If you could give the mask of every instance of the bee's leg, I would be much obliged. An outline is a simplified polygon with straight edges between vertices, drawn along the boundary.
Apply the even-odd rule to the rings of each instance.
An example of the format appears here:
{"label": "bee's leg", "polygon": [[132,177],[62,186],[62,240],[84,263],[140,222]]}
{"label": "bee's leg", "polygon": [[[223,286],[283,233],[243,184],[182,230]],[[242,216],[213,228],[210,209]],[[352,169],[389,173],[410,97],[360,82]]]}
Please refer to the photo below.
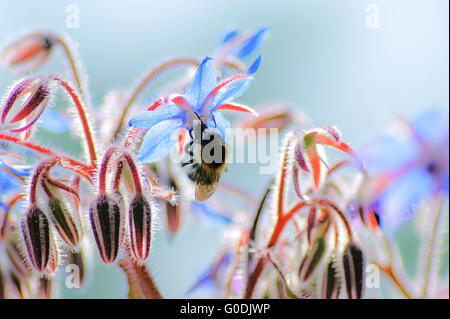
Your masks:
{"label": "bee's leg", "polygon": [[215,128],[217,128],[217,125],[216,120],[214,116],[215,115],[212,115],[213,123],[214,121]]}
{"label": "bee's leg", "polygon": [[182,161],[181,166],[182,167],[184,167],[188,165],[193,163],[193,160],[191,159],[187,161]]}
{"label": "bee's leg", "polygon": [[189,164],[190,164],[194,163],[193,148],[193,143],[192,141],[188,143],[185,148],[185,152],[188,156],[189,157],[185,160],[182,160],[181,166],[184,167]]}

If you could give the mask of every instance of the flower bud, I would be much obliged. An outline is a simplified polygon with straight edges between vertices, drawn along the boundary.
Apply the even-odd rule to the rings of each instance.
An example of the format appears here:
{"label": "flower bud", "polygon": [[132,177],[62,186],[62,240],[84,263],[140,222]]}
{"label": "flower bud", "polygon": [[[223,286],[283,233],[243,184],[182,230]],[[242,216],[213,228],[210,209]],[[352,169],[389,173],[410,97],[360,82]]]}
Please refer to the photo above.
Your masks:
{"label": "flower bud", "polygon": [[312,276],[324,255],[326,249],[325,238],[319,238],[314,241],[311,249],[307,251],[300,265],[299,272],[298,271],[300,281],[305,282],[309,280]]}
{"label": "flower bud", "polygon": [[[20,132],[26,130],[38,120],[50,102],[51,92],[51,76],[43,76],[41,77],[31,78],[20,81],[12,90],[5,102],[1,118],[4,125],[8,115],[13,108],[18,108],[17,113],[8,122],[10,130],[14,132]],[[27,97],[24,101],[21,97]],[[25,123],[19,123],[24,119]],[[19,102],[21,104],[16,106]]]}
{"label": "flower bud", "polygon": [[174,205],[166,201],[165,203],[168,227],[170,234],[174,235],[177,231],[180,225],[180,217],[181,213],[180,209],[180,205]]}
{"label": "flower bud", "polygon": [[57,269],[59,265],[59,259],[58,250],[55,241],[52,236],[50,239],[50,254],[48,263],[46,268],[45,268],[44,272],[49,275],[53,274]]}
{"label": "flower bud", "polygon": [[[181,206],[179,202],[175,206],[173,202],[165,201],[166,213],[168,229],[171,235],[174,235],[177,231],[180,225]],[[179,191],[177,185],[172,177],[170,177],[169,185],[173,191],[179,193]]]}
{"label": "flower bud", "polygon": [[79,234],[80,234],[77,223],[75,221],[66,204],[62,201],[54,197],[49,199],[50,216],[58,232],[63,240],[71,247],[77,246],[79,242]]}
{"label": "flower bud", "polygon": [[140,196],[136,196],[132,201],[130,206],[129,215],[130,244],[131,250],[134,257],[138,260],[145,260],[148,255],[150,247],[151,233],[151,207],[147,200]]}
{"label": "flower bud", "polygon": [[346,291],[349,298],[354,299],[360,299],[362,296],[364,288],[364,260],[363,253],[359,247],[355,243],[351,242],[347,244],[344,250],[343,257],[343,265],[346,288]]}
{"label": "flower bud", "polygon": [[22,71],[29,71],[36,68],[48,58],[54,45],[54,41],[52,37],[41,33],[32,33],[21,38],[10,44],[3,52],[2,57],[3,63],[8,66],[12,67],[24,64],[27,64],[27,68]]}
{"label": "flower bud", "polygon": [[252,117],[246,117],[240,120],[236,123],[236,127],[244,129],[254,129],[258,134],[261,132],[270,132],[265,130],[259,131],[259,129],[266,129],[275,128],[280,131],[284,129],[289,125],[294,122],[294,114],[290,107],[286,105],[280,104],[270,105],[262,106],[262,110],[259,112],[258,116]]}
{"label": "flower bud", "polygon": [[32,206],[25,215],[21,225],[23,237],[28,255],[33,266],[39,271],[43,272],[47,266],[49,261],[52,247],[52,235],[48,219],[44,213],[36,206]]}
{"label": "flower bud", "polygon": [[303,151],[302,141],[300,140],[295,144],[294,149],[294,157],[295,161],[299,167],[305,171],[305,172],[309,172],[310,171],[306,163],[306,161],[303,154],[304,150]]}
{"label": "flower bud", "polygon": [[334,258],[330,258],[327,265],[322,284],[322,299],[338,299],[341,286],[341,279],[336,268],[335,260]]}
{"label": "flower bud", "polygon": [[99,252],[102,259],[105,263],[110,263],[114,262],[117,256],[122,230],[121,226],[122,224],[122,217],[118,203],[110,197],[104,194],[100,194],[91,204],[90,209],[90,220],[92,228]]}

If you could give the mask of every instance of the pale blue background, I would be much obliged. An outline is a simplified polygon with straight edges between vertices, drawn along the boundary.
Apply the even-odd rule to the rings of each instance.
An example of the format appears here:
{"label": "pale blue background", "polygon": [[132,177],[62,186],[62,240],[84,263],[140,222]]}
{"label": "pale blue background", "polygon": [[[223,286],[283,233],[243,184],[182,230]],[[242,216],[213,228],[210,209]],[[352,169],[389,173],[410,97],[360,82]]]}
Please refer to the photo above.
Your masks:
{"label": "pale blue background", "polygon": [[[89,83],[94,101],[98,103],[110,88],[129,88],[137,77],[155,63],[168,57],[183,54],[201,57],[213,52],[225,27],[233,23],[245,29],[264,24],[270,27],[271,36],[263,48],[263,63],[250,90],[239,101],[253,106],[271,101],[281,100],[294,103],[319,124],[338,125],[348,142],[357,147],[371,135],[382,129],[395,116],[409,117],[432,105],[439,105],[448,112],[449,98],[448,87],[449,83],[448,0],[325,1],[259,1],[239,0],[231,1],[89,1],[0,1],[0,43],[21,32],[37,28],[50,29],[66,33],[79,43],[80,54],[89,72]],[[186,291],[214,255],[219,239],[219,228],[205,224],[189,223],[184,225],[175,240],[170,244],[162,233],[154,243],[151,257],[153,265],[162,279],[164,291],[169,297],[184,297]],[[90,284],[83,293],[64,289],[62,297],[124,297],[124,276],[116,268],[99,265],[91,277]],[[237,181],[258,196],[269,176],[259,176],[256,165],[232,165],[225,177],[229,181]],[[80,29],[66,29],[65,24],[65,8],[68,3],[77,3],[81,11]],[[379,29],[367,29],[365,6],[370,3],[378,4],[381,10],[381,24]],[[8,71],[0,70],[0,89],[4,91],[14,78]],[[54,57],[45,70],[64,73],[63,64]],[[240,182],[244,168],[247,178]],[[201,292],[194,296],[204,296]]]}

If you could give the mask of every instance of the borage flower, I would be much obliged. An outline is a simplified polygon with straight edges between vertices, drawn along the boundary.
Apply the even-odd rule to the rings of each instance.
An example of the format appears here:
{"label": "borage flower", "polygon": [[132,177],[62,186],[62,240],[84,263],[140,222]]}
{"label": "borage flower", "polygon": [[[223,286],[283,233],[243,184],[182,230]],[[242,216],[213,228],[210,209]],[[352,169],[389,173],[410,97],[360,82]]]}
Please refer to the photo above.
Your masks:
{"label": "borage flower", "polygon": [[218,51],[216,55],[218,57],[229,55],[233,56],[239,59],[244,59],[248,58],[262,46],[267,36],[268,32],[268,28],[265,26],[261,26],[256,29],[244,32],[238,32],[240,31],[234,28],[225,33],[223,37],[221,42],[221,46]]}
{"label": "borage flower", "polygon": [[420,115],[410,123],[404,123],[407,130],[400,131],[400,134],[384,135],[376,138],[365,147],[361,154],[369,171],[375,177],[369,181],[369,200],[376,209],[381,219],[381,224],[385,230],[394,231],[404,219],[409,217],[414,213],[414,209],[421,201],[434,195],[445,193],[448,195],[449,171],[449,126],[448,117],[439,109],[432,109]]}
{"label": "borage flower", "polygon": [[217,84],[217,75],[212,64],[212,58],[206,57],[200,65],[192,81],[185,90],[183,95],[173,94],[163,97],[155,102],[145,111],[138,113],[130,120],[129,125],[143,129],[148,129],[139,153],[139,159],[144,162],[155,162],[165,157],[178,140],[181,152],[184,145],[186,130],[190,132],[193,128],[193,122],[200,119],[208,128],[216,128],[224,140],[225,136],[225,129],[231,126],[229,122],[218,112],[222,110],[237,111],[256,115],[255,111],[247,106],[230,102],[234,99],[242,95],[249,87],[255,73],[259,67],[261,60],[260,55],[253,63],[245,74],[236,74]]}

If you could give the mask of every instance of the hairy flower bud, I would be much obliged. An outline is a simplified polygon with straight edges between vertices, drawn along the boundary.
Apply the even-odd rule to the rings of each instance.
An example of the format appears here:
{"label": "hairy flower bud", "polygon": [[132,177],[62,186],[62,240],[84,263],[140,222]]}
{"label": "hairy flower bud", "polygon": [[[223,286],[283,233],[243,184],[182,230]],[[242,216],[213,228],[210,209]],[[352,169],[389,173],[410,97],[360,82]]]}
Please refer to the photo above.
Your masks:
{"label": "hairy flower bud", "polygon": [[341,286],[341,279],[336,268],[336,263],[334,258],[330,258],[327,265],[322,284],[322,299],[338,299]]}
{"label": "hairy flower bud", "polygon": [[354,299],[360,299],[362,296],[364,288],[364,258],[363,253],[359,247],[355,243],[351,242],[347,244],[344,250],[343,257],[343,265],[346,288],[346,291],[349,298]]}
{"label": "hairy flower bud", "polygon": [[2,124],[5,124],[7,117],[12,109],[18,109],[17,113],[7,122],[9,129],[14,132],[18,132],[26,130],[38,120],[50,102],[52,85],[51,87],[52,76],[42,76],[23,80],[16,84],[10,93],[5,102],[1,117]]}
{"label": "hairy flower bud", "polygon": [[[166,214],[167,220],[168,229],[171,235],[174,235],[177,231],[180,225],[181,207],[180,203],[179,203],[175,205],[174,204],[173,202],[165,201]],[[179,190],[175,180],[171,177],[170,176],[169,185],[173,191],[179,193]]]}
{"label": "hairy flower bud", "polygon": [[46,60],[49,56],[51,51],[54,46],[54,40],[51,36],[41,33],[32,33],[20,38],[12,43],[3,51],[2,58],[4,64],[11,67],[27,64],[27,65],[23,71],[29,71],[36,68]]}
{"label": "hairy flower bud", "polygon": [[48,219],[44,213],[36,206],[32,206],[25,215],[21,225],[22,233],[29,258],[33,266],[39,271],[43,272],[47,266],[49,261],[52,247],[52,235]]}
{"label": "hairy flower bud", "polygon": [[47,266],[44,271],[47,274],[53,274],[57,269],[59,265],[59,259],[58,250],[55,241],[52,236],[50,239],[50,253],[49,260]]}
{"label": "hairy flower bud", "polygon": [[130,244],[131,250],[134,257],[138,260],[145,260],[148,255],[150,247],[151,233],[151,207],[147,200],[140,196],[136,196],[132,201],[130,205],[129,216]]}
{"label": "hairy flower bud", "polygon": [[304,158],[303,152],[304,152],[302,144],[302,140],[298,140],[294,147],[294,157],[295,161],[300,168],[307,172],[309,172],[310,171],[306,163],[305,156]]}
{"label": "hairy flower bud", "polygon": [[118,203],[110,197],[104,194],[100,194],[91,204],[89,214],[92,228],[100,256],[105,263],[110,263],[114,262],[117,256],[120,243],[121,234],[123,230],[121,229],[122,223],[122,217]]}
{"label": "hairy flower bud", "polygon": [[300,281],[305,282],[309,280],[312,276],[324,255],[326,248],[325,238],[319,238],[314,241],[311,249],[307,251],[300,265],[298,274]]}
{"label": "hairy flower bud", "polygon": [[73,247],[78,245],[80,236],[78,235],[80,234],[77,223],[75,221],[66,204],[62,201],[54,197],[49,199],[50,216],[57,230],[61,237],[69,246]]}
{"label": "hairy flower bud", "polygon": [[180,205],[174,205],[166,201],[165,203],[166,209],[167,221],[168,227],[168,231],[173,235],[176,233],[180,225],[180,217],[181,213],[180,209]]}

